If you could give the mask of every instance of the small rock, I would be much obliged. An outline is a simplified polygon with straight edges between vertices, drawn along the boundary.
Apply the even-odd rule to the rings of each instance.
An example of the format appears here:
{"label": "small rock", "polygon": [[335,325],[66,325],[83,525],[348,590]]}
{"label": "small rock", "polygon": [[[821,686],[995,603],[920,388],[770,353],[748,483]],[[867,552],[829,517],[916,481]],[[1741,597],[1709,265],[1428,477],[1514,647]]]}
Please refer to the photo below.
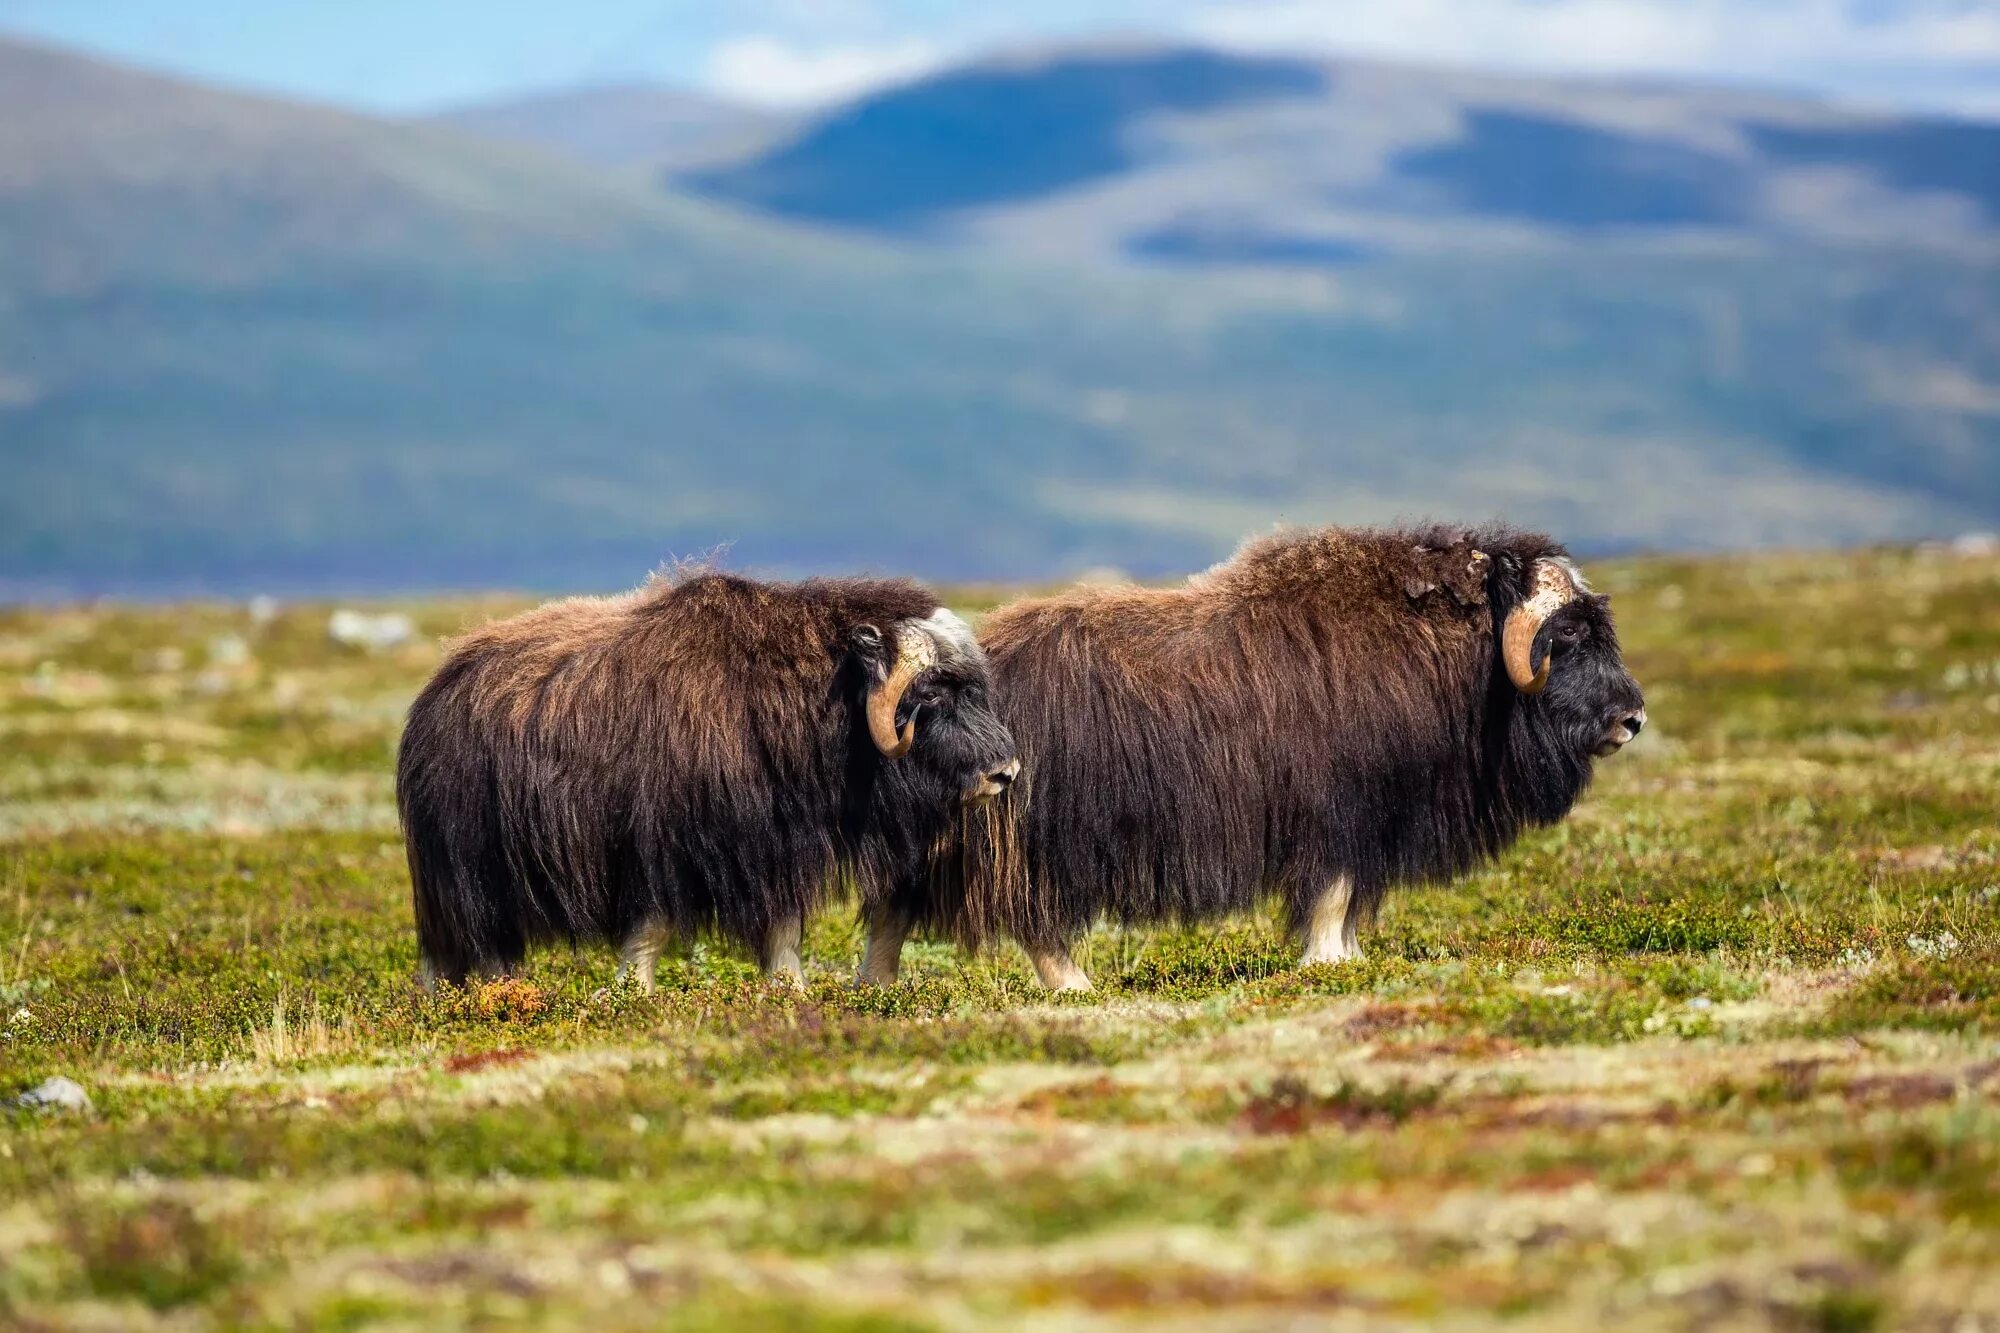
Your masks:
{"label": "small rock", "polygon": [[250,649],[248,644],[240,635],[226,634],[211,638],[207,651],[207,660],[211,666],[225,668],[243,665],[250,660]]}
{"label": "small rock", "polygon": [[91,1108],[91,1102],[85,1088],[65,1076],[54,1076],[16,1098],[15,1105],[27,1109],[53,1109],[88,1113]]}
{"label": "small rock", "polygon": [[411,641],[415,635],[415,623],[406,615],[394,612],[372,615],[346,607],[333,612],[328,621],[328,636],[338,644],[360,647],[372,652],[398,647]]}

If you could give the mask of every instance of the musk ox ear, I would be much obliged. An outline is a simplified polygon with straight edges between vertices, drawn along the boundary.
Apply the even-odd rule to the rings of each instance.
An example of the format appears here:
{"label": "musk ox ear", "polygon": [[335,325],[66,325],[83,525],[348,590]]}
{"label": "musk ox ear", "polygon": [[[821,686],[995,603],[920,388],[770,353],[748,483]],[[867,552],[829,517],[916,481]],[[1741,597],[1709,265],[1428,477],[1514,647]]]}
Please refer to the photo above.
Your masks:
{"label": "musk ox ear", "polygon": [[862,658],[872,679],[879,680],[887,675],[889,668],[884,637],[880,629],[872,624],[864,623],[855,626],[849,633],[849,643],[854,652]]}

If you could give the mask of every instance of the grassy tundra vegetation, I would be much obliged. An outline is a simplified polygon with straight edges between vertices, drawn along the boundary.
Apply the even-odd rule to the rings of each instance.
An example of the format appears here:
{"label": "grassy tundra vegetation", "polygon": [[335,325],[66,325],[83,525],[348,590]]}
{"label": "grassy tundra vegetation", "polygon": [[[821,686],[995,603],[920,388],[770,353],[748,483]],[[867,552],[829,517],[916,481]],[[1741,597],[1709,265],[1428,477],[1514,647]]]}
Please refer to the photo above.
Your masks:
{"label": "grassy tundra vegetation", "polygon": [[1521,1317],[1540,1325],[1969,1326],[2000,1319],[2000,559],[1932,551],[1603,564],[1654,722],[1573,816],[1463,884],[1392,897],[1364,963],[1299,972],[1274,921],[1091,937],[1080,957],[1100,989],[1051,1001],[1013,951],[965,962],[941,945],[912,945],[905,984],[874,992],[850,986],[860,936],[845,915],[813,924],[805,995],[760,983],[747,960],[707,947],[664,969],[657,997],[610,989],[610,955],[538,954],[525,978],[426,999],[411,986],[415,957],[389,778],[398,717],[449,632],[506,609],[500,601],[415,606],[416,640],[375,654],[329,642],[326,607],[13,610],[0,622],[0,1097],[64,1073],[90,1090],[93,1112],[0,1111],[0,1324],[51,1326],[577,1323],[856,1328],[1270,1322],[1305,1313],[1374,1322]]}

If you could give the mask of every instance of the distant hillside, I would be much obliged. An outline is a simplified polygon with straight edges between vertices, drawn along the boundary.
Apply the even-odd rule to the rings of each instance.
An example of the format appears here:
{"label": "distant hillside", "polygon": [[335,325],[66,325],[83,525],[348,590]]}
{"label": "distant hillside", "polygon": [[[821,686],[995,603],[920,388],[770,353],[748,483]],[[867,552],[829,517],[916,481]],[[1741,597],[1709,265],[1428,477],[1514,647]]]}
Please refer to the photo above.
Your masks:
{"label": "distant hillside", "polygon": [[790,117],[687,92],[645,85],[622,84],[556,90],[457,108],[433,118],[434,122],[492,139],[559,153],[591,165],[666,174],[678,173],[742,158],[763,149],[793,124]]}
{"label": "distant hillside", "polygon": [[1343,265],[1384,250],[1571,245],[1576,239],[1688,233],[1714,238],[1993,245],[2000,236],[2000,125],[1862,114],[1777,95],[1633,82],[1560,82],[1431,69],[1126,46],[1067,48],[976,62],[847,103],[742,160],[681,174],[686,188],[779,215],[887,234],[966,242],[1044,257],[1219,263]]}
{"label": "distant hillside", "polygon": [[0,47],[0,576],[9,594],[467,585],[618,586],[660,559],[729,543],[740,566],[906,570],[938,577],[1043,577],[1103,564],[1151,573],[1200,565],[1272,522],[1504,515],[1550,527],[1584,548],[1835,542],[2000,526],[2000,265],[1939,250],[1797,246],[1771,252],[1609,243],[1560,252],[1390,255],[1336,274],[1142,274],[1032,269],[824,236],[661,193],[641,181],[463,135],[191,87],[28,46]]}

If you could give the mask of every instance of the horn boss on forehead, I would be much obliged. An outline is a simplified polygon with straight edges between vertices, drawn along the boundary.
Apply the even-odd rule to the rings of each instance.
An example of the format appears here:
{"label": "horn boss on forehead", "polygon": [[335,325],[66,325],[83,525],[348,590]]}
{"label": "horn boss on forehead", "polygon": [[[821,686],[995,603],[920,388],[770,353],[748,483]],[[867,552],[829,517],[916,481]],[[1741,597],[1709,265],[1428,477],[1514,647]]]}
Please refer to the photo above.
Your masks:
{"label": "horn boss on forehead", "polygon": [[868,693],[866,713],[872,739],[885,758],[900,759],[908,754],[914,743],[915,729],[914,714],[898,733],[895,718],[901,699],[914,679],[937,662],[937,643],[925,629],[905,622],[896,631],[897,656],[885,678]]}
{"label": "horn boss on forehead", "polygon": [[1534,646],[1539,632],[1549,617],[1578,596],[1578,590],[1571,574],[1561,561],[1544,558],[1535,560],[1530,569],[1530,595],[1509,613],[1502,630],[1503,663],[1514,686],[1523,694],[1539,694],[1547,687],[1550,671],[1550,657],[1545,652],[1538,664],[1534,657]]}

